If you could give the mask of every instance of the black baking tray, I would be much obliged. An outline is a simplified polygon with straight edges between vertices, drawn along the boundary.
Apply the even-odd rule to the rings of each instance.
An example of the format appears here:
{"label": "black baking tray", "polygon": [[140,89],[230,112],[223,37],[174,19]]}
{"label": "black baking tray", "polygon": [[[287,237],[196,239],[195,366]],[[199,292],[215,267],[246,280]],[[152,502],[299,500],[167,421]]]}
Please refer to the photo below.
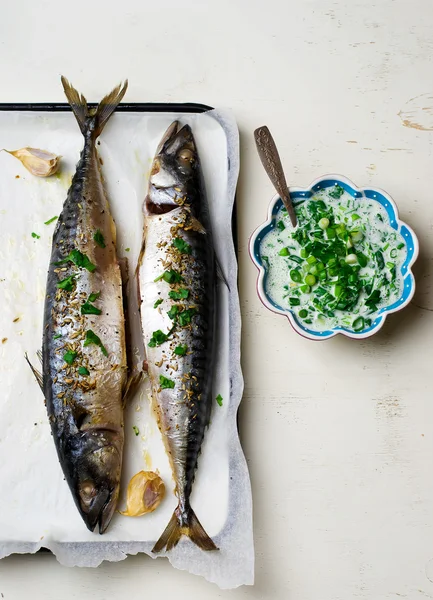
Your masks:
{"label": "black baking tray", "polygon": [[[116,109],[116,112],[181,112],[191,114],[198,114],[207,112],[213,110],[211,106],[199,103],[120,103]],[[71,111],[71,106],[67,103],[0,103],[0,111],[33,112],[66,112]],[[232,232],[236,257],[238,257],[238,242],[237,221],[236,198],[235,197],[232,216]],[[88,107],[96,107],[98,103],[88,103]],[[47,548],[42,548],[37,552],[50,552]],[[239,416],[238,418],[238,431],[239,429]]]}

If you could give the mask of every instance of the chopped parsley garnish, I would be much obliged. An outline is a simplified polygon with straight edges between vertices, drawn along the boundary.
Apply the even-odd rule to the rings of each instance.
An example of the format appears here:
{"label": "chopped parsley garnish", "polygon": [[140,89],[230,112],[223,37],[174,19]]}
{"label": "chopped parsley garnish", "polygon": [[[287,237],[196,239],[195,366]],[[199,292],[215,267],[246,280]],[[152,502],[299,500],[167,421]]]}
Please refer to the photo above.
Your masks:
{"label": "chopped parsley garnish", "polygon": [[163,299],[159,298],[161,299],[156,300],[156,303],[155,301],[154,305],[155,310],[163,301]]}
{"label": "chopped parsley garnish", "polygon": [[221,395],[219,393],[216,398],[216,401],[220,407],[221,407],[223,403],[223,399]]}
{"label": "chopped parsley garnish", "polygon": [[158,330],[153,332],[152,337],[147,345],[152,348],[158,346],[167,341],[168,337],[168,335],[163,332],[164,331]]}
{"label": "chopped parsley garnish", "polygon": [[191,245],[186,242],[182,238],[178,237],[175,237],[172,244],[176,249],[178,249],[180,253],[187,254],[191,254]]}
{"label": "chopped parsley garnish", "polygon": [[94,240],[99,247],[103,248],[107,247],[106,246],[103,234],[102,233],[99,229],[97,229],[93,237]]}
{"label": "chopped parsley garnish", "polygon": [[172,269],[168,270],[167,270],[154,280],[156,282],[163,280],[169,284],[173,284],[180,283],[182,280],[181,274]]}
{"label": "chopped parsley garnish", "polygon": [[285,225],[283,221],[281,220],[277,222],[277,226],[280,231],[283,231],[285,229]]}
{"label": "chopped parsley garnish", "polygon": [[196,309],[192,308],[189,309],[185,310],[179,314],[178,318],[179,324],[182,327],[189,325],[191,322],[192,317],[196,314]]}
{"label": "chopped parsley garnish", "polygon": [[38,239],[40,239],[41,236],[35,233],[35,232],[31,232],[33,233],[31,234],[33,238]]}
{"label": "chopped parsley garnish", "polygon": [[130,250],[129,246],[128,248],[125,248],[126,253],[127,252],[131,251]]}
{"label": "chopped parsley garnish", "polygon": [[332,191],[329,192],[329,195],[331,198],[338,199],[343,195],[344,191],[344,190],[341,186],[337,184]]}
{"label": "chopped parsley garnish", "polygon": [[83,376],[87,376],[91,374],[90,373],[87,368],[86,368],[82,366],[78,368],[78,373]]}
{"label": "chopped parsley garnish", "polygon": [[68,351],[64,354],[63,359],[68,365],[73,365],[71,364],[75,361],[77,354],[77,353],[72,351]]}
{"label": "chopped parsley garnish", "polygon": [[89,302],[86,302],[82,304],[81,309],[81,314],[84,315],[99,315],[103,312],[102,311]]}
{"label": "chopped parsley garnish", "polygon": [[58,339],[62,337],[62,336],[61,334],[57,334],[53,336],[54,341],[56,339]]}
{"label": "chopped parsley garnish", "polygon": [[70,262],[74,263],[78,267],[87,269],[88,271],[92,272],[96,270],[96,266],[89,260],[87,256],[76,249],[75,249],[70,252],[71,253],[62,260],[55,263],[57,266],[65,263]]}
{"label": "chopped parsley garnish", "polygon": [[171,320],[175,320],[177,317],[178,316],[180,307],[177,305],[173,305],[167,313],[167,314]]}
{"label": "chopped parsley garnish", "polygon": [[94,344],[98,346],[101,350],[104,355],[104,356],[108,356],[108,353],[101,340],[92,330],[87,330],[86,333],[86,338],[84,342],[84,347]]}
{"label": "chopped parsley garnish", "polygon": [[173,389],[175,386],[175,382],[169,379],[162,375],[159,376],[160,388],[163,389]]}
{"label": "chopped parsley garnish", "polygon": [[136,436],[140,435],[139,434],[139,430],[138,427],[134,425],[132,428]]}
{"label": "chopped parsley garnish", "polygon": [[72,291],[74,286],[74,279],[77,275],[71,275],[64,279],[57,282],[57,288],[66,290],[67,291]]}
{"label": "chopped parsley garnish", "polygon": [[50,224],[59,218],[57,217],[59,216],[55,216],[45,222],[44,223],[45,225],[49,225]]}
{"label": "chopped parsley garnish", "polygon": [[97,300],[100,297],[101,293],[102,292],[94,292],[96,293],[91,293],[88,298],[88,302],[93,302]]}
{"label": "chopped parsley garnish", "polygon": [[169,293],[169,298],[173,300],[178,300],[187,299],[189,296],[189,290],[184,288],[176,291],[172,289]]}
{"label": "chopped parsley garnish", "polygon": [[187,353],[188,347],[186,344],[184,345],[179,345],[175,348],[174,353],[179,356],[183,356]]}

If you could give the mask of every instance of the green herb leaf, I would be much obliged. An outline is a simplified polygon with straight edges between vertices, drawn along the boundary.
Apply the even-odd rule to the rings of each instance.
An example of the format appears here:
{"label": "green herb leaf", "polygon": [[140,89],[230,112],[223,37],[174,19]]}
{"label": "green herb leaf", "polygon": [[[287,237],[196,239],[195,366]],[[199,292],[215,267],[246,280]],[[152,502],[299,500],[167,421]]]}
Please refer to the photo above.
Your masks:
{"label": "green herb leaf", "polygon": [[277,222],[277,226],[280,231],[283,231],[285,229],[285,225],[283,221],[281,221],[281,220]]}
{"label": "green herb leaf", "polygon": [[103,248],[107,247],[106,246],[103,234],[102,233],[99,229],[97,229],[93,237],[94,240],[99,247]]}
{"label": "green herb leaf", "polygon": [[338,199],[343,195],[344,191],[344,190],[341,186],[337,184],[334,188],[333,191],[329,192],[329,196],[335,199]]}
{"label": "green herb leaf", "polygon": [[87,330],[86,333],[86,337],[84,343],[85,347],[90,345],[93,344],[97,345],[101,350],[104,355],[104,356],[108,356],[108,353],[101,340],[92,330]]}
{"label": "green herb leaf", "polygon": [[166,271],[154,280],[156,282],[163,280],[169,284],[173,284],[180,283],[182,280],[181,274],[172,269]]}
{"label": "green herb leaf", "polygon": [[161,299],[156,300],[156,303],[155,301],[154,305],[155,310],[163,301],[163,299],[159,298]]}
{"label": "green herb leaf", "polygon": [[77,275],[72,275],[70,276],[57,282],[57,288],[66,290],[67,291],[72,291],[74,286],[74,280],[76,276]]}
{"label": "green herb leaf", "polygon": [[130,250],[130,248],[128,247],[124,249],[126,250],[124,251],[129,252]]}
{"label": "green herb leaf", "polygon": [[221,395],[219,393],[216,398],[216,401],[220,407],[223,405],[223,399]]}
{"label": "green herb leaf", "polygon": [[91,374],[90,373],[87,368],[81,366],[81,367],[78,368],[78,373],[83,376],[87,376]]}
{"label": "green herb leaf", "polygon": [[136,436],[140,435],[139,434],[139,430],[138,427],[134,425],[132,428]]}
{"label": "green herb leaf", "polygon": [[173,389],[175,386],[175,382],[169,379],[162,375],[159,376],[160,388],[163,389]]}
{"label": "green herb leaf", "polygon": [[76,352],[68,351],[64,354],[63,359],[68,365],[72,365],[72,364],[76,358],[77,354]]}
{"label": "green herb leaf", "polygon": [[173,300],[178,300],[187,299],[189,296],[189,290],[184,288],[176,291],[172,289],[169,293],[169,298]]}
{"label": "green herb leaf", "polygon": [[170,319],[175,320],[177,317],[178,316],[180,307],[177,305],[173,305],[167,313]]}
{"label": "green herb leaf", "polygon": [[178,318],[179,324],[182,327],[189,325],[191,322],[192,317],[196,314],[196,309],[192,308],[189,309],[185,310],[179,314]]}
{"label": "green herb leaf", "polygon": [[62,336],[61,334],[57,334],[53,336],[54,341],[56,339],[58,339],[62,337]]}
{"label": "green herb leaf", "polygon": [[163,332],[164,331],[158,330],[153,332],[152,337],[147,345],[152,348],[158,346],[167,341],[168,337],[168,335]]}
{"label": "green herb leaf", "polygon": [[38,239],[40,239],[41,236],[35,233],[35,232],[31,232],[33,233],[31,234],[33,238]]}
{"label": "green herb leaf", "polygon": [[89,302],[86,302],[82,304],[81,309],[81,314],[84,315],[91,315],[91,314],[95,315],[99,315],[103,312],[102,311]]}
{"label": "green herb leaf", "polygon": [[57,217],[59,216],[55,216],[45,222],[44,223],[45,225],[49,225],[50,224],[59,218]]}
{"label": "green herb leaf", "polygon": [[186,345],[179,345],[175,348],[174,353],[179,356],[184,356],[186,353],[188,349],[188,346]]}
{"label": "green herb leaf", "polygon": [[78,267],[87,269],[88,271],[92,272],[96,270],[96,266],[89,260],[87,256],[75,248],[71,253],[62,260],[55,263],[57,266],[65,263],[70,262],[74,263]]}
{"label": "green herb leaf", "polygon": [[176,249],[178,249],[180,253],[185,254],[191,254],[191,246],[186,241],[179,237],[175,237],[172,244]]}

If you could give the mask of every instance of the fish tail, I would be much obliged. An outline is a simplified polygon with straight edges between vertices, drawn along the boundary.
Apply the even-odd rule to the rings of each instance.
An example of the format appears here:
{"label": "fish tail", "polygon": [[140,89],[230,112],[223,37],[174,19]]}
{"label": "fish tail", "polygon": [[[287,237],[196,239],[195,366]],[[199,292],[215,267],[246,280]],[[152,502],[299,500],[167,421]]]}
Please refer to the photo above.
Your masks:
{"label": "fish tail", "polygon": [[61,79],[65,94],[78,123],[81,131],[85,136],[91,122],[92,124],[92,135],[95,140],[98,137],[111,116],[123,98],[126,92],[128,84],[127,80],[122,84],[120,84],[102,99],[96,110],[88,107],[86,98],[75,89],[66,78],[62,76]]}
{"label": "fish tail", "polygon": [[176,546],[182,536],[185,535],[201,549],[205,551],[218,550],[217,546],[213,542],[204,529],[191,507],[189,507],[182,514],[178,506],[174,512],[169,523],[159,539],[153,547],[152,552],[157,553],[165,549],[169,551]]}

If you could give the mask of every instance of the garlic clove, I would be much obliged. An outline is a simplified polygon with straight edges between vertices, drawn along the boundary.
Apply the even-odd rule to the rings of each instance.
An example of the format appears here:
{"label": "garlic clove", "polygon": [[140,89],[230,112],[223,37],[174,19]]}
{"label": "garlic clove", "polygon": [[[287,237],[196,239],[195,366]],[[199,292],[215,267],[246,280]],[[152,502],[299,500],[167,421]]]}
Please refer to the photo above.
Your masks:
{"label": "garlic clove", "polygon": [[141,516],[147,513],[153,512],[159,505],[164,497],[165,493],[165,485],[161,478],[157,473],[150,471],[141,471],[132,477],[128,485],[127,492],[127,507],[126,511],[120,511],[120,514],[131,517]]}
{"label": "garlic clove", "polygon": [[29,172],[38,177],[49,177],[58,171],[59,163],[61,157],[44,150],[27,147],[13,151],[4,150],[7,152],[17,158]]}

